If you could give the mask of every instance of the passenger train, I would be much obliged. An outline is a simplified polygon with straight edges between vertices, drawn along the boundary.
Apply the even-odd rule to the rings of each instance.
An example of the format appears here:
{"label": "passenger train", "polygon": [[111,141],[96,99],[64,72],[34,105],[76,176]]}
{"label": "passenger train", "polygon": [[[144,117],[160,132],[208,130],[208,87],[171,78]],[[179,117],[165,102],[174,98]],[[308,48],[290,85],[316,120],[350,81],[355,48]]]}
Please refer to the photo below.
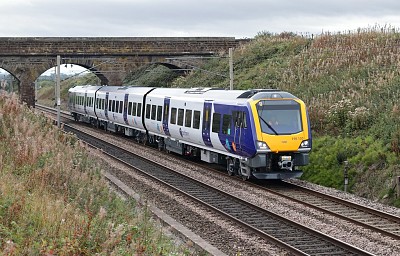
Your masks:
{"label": "passenger train", "polygon": [[186,156],[196,157],[206,162],[225,165],[229,175],[237,175],[245,179],[253,178],[260,179],[283,179],[300,177],[302,173],[299,167],[308,164],[312,143],[309,118],[304,102],[288,92],[272,89],[244,90],[228,90],[212,88],[163,88],[122,86],[95,86],[88,85],[69,88],[69,109],[76,121],[86,122],[106,130],[132,137],[138,141],[155,145],[160,149]]}

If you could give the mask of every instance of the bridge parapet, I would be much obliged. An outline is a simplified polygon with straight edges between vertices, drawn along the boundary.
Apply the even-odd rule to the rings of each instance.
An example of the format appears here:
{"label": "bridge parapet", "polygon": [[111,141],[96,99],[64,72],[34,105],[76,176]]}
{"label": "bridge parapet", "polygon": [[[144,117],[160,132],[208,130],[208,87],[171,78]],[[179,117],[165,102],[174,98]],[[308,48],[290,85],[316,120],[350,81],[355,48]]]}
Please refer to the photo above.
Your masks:
{"label": "bridge parapet", "polygon": [[101,37],[78,37],[72,38],[62,37],[58,38],[50,37],[15,38],[7,37],[2,37],[0,40],[0,56],[21,54],[22,55],[30,55],[63,54],[63,55],[74,54],[119,55],[117,54],[130,55],[162,54],[185,53],[189,54],[214,53],[226,49],[237,46],[237,41],[232,37],[167,37],[153,38],[147,37],[139,38],[119,37],[121,38]]}

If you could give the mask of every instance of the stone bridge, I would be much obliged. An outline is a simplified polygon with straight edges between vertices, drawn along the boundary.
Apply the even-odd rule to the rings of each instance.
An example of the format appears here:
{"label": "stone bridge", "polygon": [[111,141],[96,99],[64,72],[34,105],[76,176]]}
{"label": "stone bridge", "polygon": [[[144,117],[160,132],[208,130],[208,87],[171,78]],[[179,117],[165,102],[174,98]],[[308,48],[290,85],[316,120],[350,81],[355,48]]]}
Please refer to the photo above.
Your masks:
{"label": "stone bridge", "polygon": [[186,68],[170,60],[175,57],[192,57],[211,56],[221,52],[227,53],[229,48],[237,47],[242,41],[231,37],[145,37],[59,37],[0,37],[0,67],[6,70],[18,80],[21,100],[30,106],[34,106],[34,81],[44,72],[51,68],[56,66],[56,56],[61,55],[61,64],[75,64],[93,71],[100,79],[102,84],[113,85],[121,85],[126,75],[140,66],[152,63],[157,63],[171,67]]}

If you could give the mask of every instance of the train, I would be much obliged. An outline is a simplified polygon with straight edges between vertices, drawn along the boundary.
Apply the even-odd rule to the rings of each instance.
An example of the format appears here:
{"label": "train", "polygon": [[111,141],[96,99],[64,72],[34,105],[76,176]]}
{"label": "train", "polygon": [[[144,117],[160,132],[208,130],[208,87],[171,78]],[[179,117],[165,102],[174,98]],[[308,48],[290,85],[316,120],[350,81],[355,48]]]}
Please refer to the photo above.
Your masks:
{"label": "train", "polygon": [[85,85],[70,88],[68,92],[68,105],[69,111],[76,121],[85,122],[107,131],[123,134],[141,143],[150,144],[167,152],[195,158],[208,163],[222,165],[230,175],[236,175],[244,179],[277,180],[301,177],[302,173],[301,167],[309,164],[309,156],[312,146],[312,138],[309,118],[305,102],[288,92],[276,89],[227,90],[216,88],[163,88],[153,87]]}

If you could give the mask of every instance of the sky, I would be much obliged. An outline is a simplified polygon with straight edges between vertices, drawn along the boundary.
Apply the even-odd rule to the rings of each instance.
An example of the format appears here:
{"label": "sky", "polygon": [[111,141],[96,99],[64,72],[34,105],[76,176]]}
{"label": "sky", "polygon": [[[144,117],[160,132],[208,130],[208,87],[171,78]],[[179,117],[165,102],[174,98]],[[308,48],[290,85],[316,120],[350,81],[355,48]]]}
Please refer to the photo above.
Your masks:
{"label": "sky", "polygon": [[0,37],[170,37],[193,36],[225,36],[239,38],[252,38],[260,32],[270,32],[274,33],[291,32],[306,34],[320,34],[324,32],[339,32],[354,31],[358,28],[368,28],[376,26],[382,26],[400,27],[400,0],[394,0],[235,0],[62,0],[0,0]]}
{"label": "sky", "polygon": [[[359,28],[388,27],[400,28],[400,0],[258,0],[82,0],[0,0],[0,37],[187,37],[219,37],[252,38],[262,32],[278,33],[285,32],[292,32],[305,35],[316,35],[328,32],[333,33],[355,31]],[[61,72],[66,73],[82,72],[82,68],[75,66],[75,68],[62,68]]]}

